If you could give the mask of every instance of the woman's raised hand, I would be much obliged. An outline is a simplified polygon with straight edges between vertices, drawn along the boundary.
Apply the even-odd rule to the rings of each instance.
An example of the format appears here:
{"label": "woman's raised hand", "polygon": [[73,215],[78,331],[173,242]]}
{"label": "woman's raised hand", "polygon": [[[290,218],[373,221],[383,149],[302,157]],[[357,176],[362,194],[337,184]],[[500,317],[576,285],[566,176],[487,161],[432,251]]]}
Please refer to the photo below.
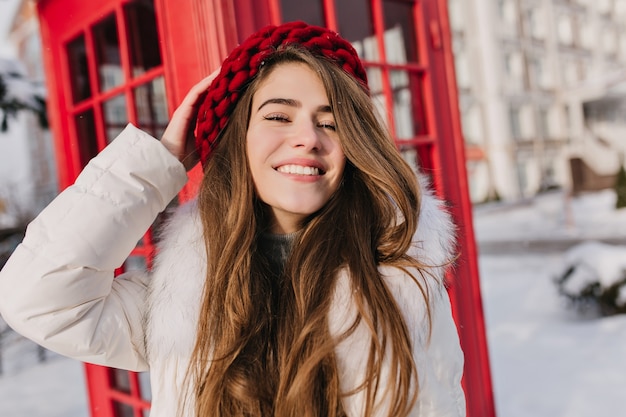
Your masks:
{"label": "woman's raised hand", "polygon": [[192,87],[174,113],[163,134],[161,142],[171,153],[180,160],[188,171],[199,161],[199,156],[195,150],[195,146],[194,129],[197,117],[199,107],[206,94],[206,91],[210,84],[219,72],[219,67],[218,69]]}

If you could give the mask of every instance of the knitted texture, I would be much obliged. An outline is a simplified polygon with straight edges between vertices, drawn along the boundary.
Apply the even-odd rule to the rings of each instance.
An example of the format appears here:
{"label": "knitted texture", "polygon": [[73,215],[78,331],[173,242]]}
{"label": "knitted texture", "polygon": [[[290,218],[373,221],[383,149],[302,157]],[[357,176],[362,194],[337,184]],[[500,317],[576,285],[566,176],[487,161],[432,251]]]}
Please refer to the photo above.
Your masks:
{"label": "knitted texture", "polygon": [[206,96],[199,109],[196,131],[196,144],[202,166],[205,166],[214,147],[219,134],[225,126],[240,97],[266,60],[281,46],[296,44],[310,51],[315,55],[326,57],[360,82],[367,90],[367,75],[357,53],[350,43],[331,30],[321,27],[309,25],[303,22],[292,22],[276,26],[268,26],[253,34],[231,52],[222,65],[219,73],[207,90]]}

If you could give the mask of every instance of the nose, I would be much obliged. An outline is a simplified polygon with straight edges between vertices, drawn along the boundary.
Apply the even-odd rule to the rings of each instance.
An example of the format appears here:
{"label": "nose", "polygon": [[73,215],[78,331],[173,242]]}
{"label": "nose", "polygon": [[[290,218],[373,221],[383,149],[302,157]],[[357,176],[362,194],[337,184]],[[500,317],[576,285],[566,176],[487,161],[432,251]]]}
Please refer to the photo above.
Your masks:
{"label": "nose", "polygon": [[308,151],[319,151],[322,147],[321,135],[314,121],[309,120],[303,121],[299,123],[292,139],[292,146],[304,149]]}

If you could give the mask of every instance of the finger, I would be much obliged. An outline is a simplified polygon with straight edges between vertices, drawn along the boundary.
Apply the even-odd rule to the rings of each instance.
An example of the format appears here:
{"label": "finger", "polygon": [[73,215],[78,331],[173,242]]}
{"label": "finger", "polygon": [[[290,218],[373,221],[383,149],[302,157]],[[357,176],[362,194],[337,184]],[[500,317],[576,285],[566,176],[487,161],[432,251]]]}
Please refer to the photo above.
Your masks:
{"label": "finger", "polygon": [[204,78],[194,85],[189,91],[183,100],[182,104],[190,105],[195,106],[199,104],[199,97],[204,94],[206,94],[207,90],[212,82],[217,76],[221,68],[219,67],[208,76]]}

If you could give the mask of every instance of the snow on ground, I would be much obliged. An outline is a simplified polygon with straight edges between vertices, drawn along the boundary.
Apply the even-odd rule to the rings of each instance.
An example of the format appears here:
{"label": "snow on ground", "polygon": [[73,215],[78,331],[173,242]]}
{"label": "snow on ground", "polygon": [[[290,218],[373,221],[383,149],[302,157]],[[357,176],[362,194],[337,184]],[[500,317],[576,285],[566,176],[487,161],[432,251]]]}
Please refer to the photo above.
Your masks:
{"label": "snow on ground", "polygon": [[5,337],[2,352],[3,373],[0,377],[0,417],[88,417],[87,399],[85,386],[83,365],[79,362],[45,351],[45,361],[39,362],[38,357],[39,353],[36,345],[28,340],[11,333]]}
{"label": "snow on ground", "polygon": [[477,241],[486,242],[519,241],[536,241],[562,239],[605,239],[626,238],[626,210],[614,210],[616,195],[611,189],[598,192],[586,194],[573,198],[560,191],[543,194],[524,202],[512,204],[506,203],[491,203],[476,207],[474,211]]}
{"label": "snow on ground", "polygon": [[[497,417],[621,417],[626,404],[623,394],[626,383],[626,315],[597,319],[582,318],[567,307],[552,281],[562,269],[564,250],[562,243],[559,250],[530,250],[536,242],[557,239],[574,243],[591,239],[626,240],[626,210],[613,210],[615,196],[610,190],[570,199],[558,192],[546,194],[521,204],[510,205],[503,203],[485,205],[475,208],[475,225],[476,235],[481,244],[508,241],[525,241],[529,249],[509,252],[481,250],[479,263]],[[52,354],[44,364],[33,364],[33,347],[24,342],[21,348],[13,348],[11,369],[0,377],[0,417],[87,417],[84,381],[81,364]]]}
{"label": "snow on ground", "polygon": [[[481,247],[493,248],[503,241],[525,242],[526,251],[514,251],[509,253],[482,251],[479,262],[485,316],[497,413],[498,417],[620,417],[626,404],[623,394],[626,383],[626,319],[624,315],[598,319],[582,318],[575,313],[558,294],[553,280],[563,272],[564,262],[578,259],[593,264],[607,276],[616,272],[605,267],[624,264],[624,246],[610,247],[588,242],[593,240],[626,241],[626,209],[614,210],[615,194],[608,190],[571,199],[559,192],[542,195],[519,205],[493,204],[475,207],[474,226]],[[545,241],[560,240],[559,251],[546,251]],[[586,243],[567,250],[567,246],[574,245],[581,241]]]}
{"label": "snow on ground", "polygon": [[598,319],[581,319],[568,309],[552,284],[553,272],[559,269],[563,257],[559,254],[511,254],[480,257],[480,267],[485,316],[497,413],[498,417],[614,417],[623,415],[623,409],[626,404],[623,393],[626,386],[626,359],[624,348],[626,344],[626,316]]}

